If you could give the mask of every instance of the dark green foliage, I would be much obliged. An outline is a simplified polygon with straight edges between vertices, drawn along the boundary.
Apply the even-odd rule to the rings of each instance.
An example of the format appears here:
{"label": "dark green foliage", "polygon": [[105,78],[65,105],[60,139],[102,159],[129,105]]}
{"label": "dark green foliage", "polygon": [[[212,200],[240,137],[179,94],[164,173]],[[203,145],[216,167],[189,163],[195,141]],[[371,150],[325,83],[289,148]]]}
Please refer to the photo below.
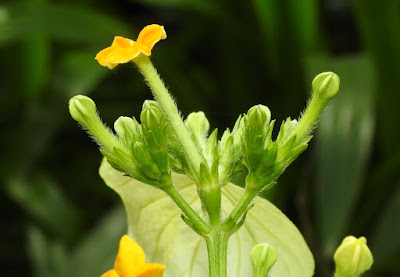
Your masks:
{"label": "dark green foliage", "polygon": [[[268,105],[278,126],[289,116],[294,118],[304,106],[310,92],[312,77],[323,71],[333,70],[341,77],[341,91],[322,117],[309,150],[278,180],[279,184],[269,191],[267,197],[279,206],[298,226],[305,236],[317,258],[317,276],[331,276],[332,252],[345,235],[365,236],[376,257],[375,264],[366,276],[400,276],[399,172],[400,168],[398,119],[400,56],[400,12],[396,0],[372,1],[303,1],[255,0],[249,1],[197,0],[51,1],[18,1],[6,0],[0,7],[0,110],[2,157],[0,164],[1,200],[2,220],[0,256],[8,263],[2,269],[3,276],[98,276],[112,265],[119,236],[125,231],[125,216],[120,208],[113,209],[120,201],[96,174],[102,157],[69,115],[67,102],[70,97],[77,94],[91,95],[98,105],[105,123],[109,126],[122,114],[139,118],[143,101],[152,97],[132,65],[122,65],[112,71],[98,65],[94,58],[98,51],[108,46],[116,34],[135,39],[139,29],[150,23],[157,23],[165,26],[169,39],[158,44],[153,51],[152,59],[186,117],[192,111],[204,110],[212,129],[225,130],[227,126],[233,126],[238,116],[257,104]],[[165,159],[163,144],[153,132],[144,128],[145,140],[129,146],[140,158],[158,157],[158,168],[144,168],[155,179],[168,161],[178,171],[183,172],[187,165],[180,158],[179,147]],[[238,129],[240,118],[232,132],[224,134],[218,145],[218,151],[234,152],[219,170],[223,179],[246,170],[237,162],[238,144],[235,135]],[[260,162],[267,165],[277,158],[274,143],[290,148],[292,143],[275,127],[276,131],[269,134],[277,141],[261,147],[265,151]],[[210,164],[203,164],[204,178],[213,178],[213,160],[218,159],[216,137],[210,142],[208,152]],[[208,127],[194,133],[200,148],[208,132]],[[142,154],[144,143],[160,146],[158,152]],[[146,126],[155,123],[154,113],[142,114]],[[306,140],[295,152],[300,154],[307,145]],[[166,127],[161,124],[154,132],[163,132]],[[287,130],[294,121],[286,120]]]}

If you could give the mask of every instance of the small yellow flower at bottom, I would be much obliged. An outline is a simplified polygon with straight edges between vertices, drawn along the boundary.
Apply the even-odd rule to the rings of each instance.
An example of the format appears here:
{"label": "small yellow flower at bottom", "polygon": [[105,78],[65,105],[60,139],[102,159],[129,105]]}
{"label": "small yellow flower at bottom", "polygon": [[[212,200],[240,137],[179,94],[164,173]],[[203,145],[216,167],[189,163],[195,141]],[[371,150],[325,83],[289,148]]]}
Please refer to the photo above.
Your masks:
{"label": "small yellow flower at bottom", "polygon": [[106,66],[111,69],[122,63],[126,63],[132,60],[142,54],[149,56],[151,55],[151,51],[155,44],[159,41],[166,38],[166,33],[164,27],[156,24],[152,24],[147,26],[139,33],[137,41],[134,41],[120,36],[116,36],[111,46],[102,50],[97,54],[95,59],[101,64],[99,65]]}
{"label": "small yellow flower at bottom", "polygon": [[101,277],[162,277],[165,268],[162,264],[145,263],[145,256],[144,252],[140,246],[126,235],[125,235],[120,239],[119,249],[115,263],[114,268],[101,275]]}
{"label": "small yellow flower at bottom", "polygon": [[336,267],[335,277],[358,277],[366,271],[370,269],[373,263],[373,257],[371,252],[367,245],[367,241],[365,237],[357,238],[353,236],[348,236],[344,238],[341,244],[337,249],[334,255],[334,259]]}

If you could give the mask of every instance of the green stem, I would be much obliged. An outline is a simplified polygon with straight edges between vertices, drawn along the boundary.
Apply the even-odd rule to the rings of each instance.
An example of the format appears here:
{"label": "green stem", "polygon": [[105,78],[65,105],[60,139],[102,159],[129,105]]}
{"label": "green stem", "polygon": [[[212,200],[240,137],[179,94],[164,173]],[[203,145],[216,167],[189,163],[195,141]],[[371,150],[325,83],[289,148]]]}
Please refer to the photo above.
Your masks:
{"label": "green stem", "polygon": [[243,213],[248,207],[250,203],[254,198],[256,196],[257,192],[253,190],[250,190],[246,189],[230,214],[227,218],[232,220],[235,222],[237,222]]}
{"label": "green stem", "polygon": [[155,98],[160,104],[162,109],[166,115],[180,142],[188,160],[190,167],[197,176],[192,176],[198,181],[199,179],[199,169],[200,165],[203,160],[188,132],[186,127],[172,98],[164,84],[150,60],[150,58],[144,55],[139,56],[134,61],[145,78]]}
{"label": "green stem", "polygon": [[296,135],[296,144],[301,142],[304,138],[310,135],[318,119],[326,105],[329,99],[322,99],[318,97],[313,96],[311,100],[299,122],[296,128],[292,134],[292,136]]}
{"label": "green stem", "polygon": [[164,188],[164,191],[168,194],[189,220],[189,221],[198,229],[194,231],[200,231],[203,235],[207,234],[211,232],[211,228],[193,209],[186,201],[175,187],[171,185]]}
{"label": "green stem", "polygon": [[209,277],[226,277],[227,261],[227,243],[229,235],[223,231],[218,229],[212,231],[209,235],[205,237],[207,247],[209,262]]}

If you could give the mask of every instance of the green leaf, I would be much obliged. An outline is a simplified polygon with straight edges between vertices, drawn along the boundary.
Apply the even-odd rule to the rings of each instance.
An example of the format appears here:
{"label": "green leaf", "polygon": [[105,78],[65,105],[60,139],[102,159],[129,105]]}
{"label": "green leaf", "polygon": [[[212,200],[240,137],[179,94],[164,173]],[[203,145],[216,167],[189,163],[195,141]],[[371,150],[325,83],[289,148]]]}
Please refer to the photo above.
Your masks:
{"label": "green leaf", "polygon": [[91,9],[83,9],[77,5],[55,4],[39,4],[13,3],[6,5],[0,6],[0,11],[3,15],[0,21],[0,46],[14,42],[23,39],[29,34],[35,34],[39,33],[47,36],[52,39],[56,39],[66,42],[72,42],[87,43],[94,45],[109,42],[111,43],[112,39],[115,35],[129,35],[130,33],[137,34],[134,30],[129,31],[131,28],[117,20],[96,12]]}
{"label": "green leaf", "polygon": [[53,80],[54,90],[58,92],[68,99],[78,94],[88,95],[108,72],[97,63],[94,58],[94,53],[72,52],[64,55],[55,71]]}
{"label": "green leaf", "polygon": [[60,241],[52,240],[48,237],[45,234],[39,227],[33,226],[29,226],[27,229],[27,252],[29,256],[33,270],[34,270],[35,274],[33,275],[42,277],[59,276],[60,272],[64,269],[67,262],[67,258],[65,246],[60,243]]}
{"label": "green leaf", "polygon": [[[181,218],[181,212],[164,192],[123,175],[111,167],[104,159],[100,169],[100,174],[106,183],[120,195],[126,207],[128,218],[128,234],[133,238],[143,247],[149,262],[163,263],[166,267],[165,277],[174,276],[181,276],[202,277],[208,275],[208,264],[206,247],[203,239],[190,229]],[[312,255],[299,231],[285,215],[267,200],[257,197],[254,201],[255,206],[249,211],[245,222],[241,229],[230,237],[228,248],[228,276],[249,276],[252,269],[250,254],[253,247],[257,244],[267,242],[274,246],[278,253],[278,260],[271,271],[270,276],[301,277],[311,277],[315,269]],[[182,195],[195,210],[201,211],[200,202],[195,185],[186,175],[173,174],[173,180]],[[223,196],[223,212],[225,217],[243,192],[243,189],[232,184],[228,184],[222,188]]]}
{"label": "green leaf", "polygon": [[386,206],[382,212],[382,216],[378,218],[375,230],[370,239],[371,243],[371,249],[373,254],[376,261],[377,266],[382,266],[391,256],[395,259],[398,259],[398,255],[400,247],[400,236],[399,238],[400,230],[400,182],[398,182],[397,187],[395,191],[393,191],[392,196],[390,200],[386,201]]}
{"label": "green leaf", "polygon": [[41,223],[60,238],[72,239],[78,233],[82,227],[82,216],[74,205],[71,204],[60,189],[60,186],[49,176],[45,174],[35,174],[28,180],[24,178],[13,176],[5,181],[6,185],[5,187],[9,196],[16,202],[32,217]]}
{"label": "green leaf", "polygon": [[66,277],[71,276],[78,277],[99,276],[107,270],[113,268],[113,264],[118,251],[118,243],[121,237],[126,231],[126,224],[125,220],[126,216],[124,211],[122,205],[118,205],[109,212],[82,241],[81,240],[71,253],[70,258],[62,277]]}
{"label": "green leaf", "polygon": [[140,0],[137,2],[141,2],[145,4],[153,5],[163,7],[172,7],[184,9],[193,10],[203,13],[213,13],[217,10],[217,6],[215,2],[213,1],[208,1],[202,0],[204,1],[192,0]]}

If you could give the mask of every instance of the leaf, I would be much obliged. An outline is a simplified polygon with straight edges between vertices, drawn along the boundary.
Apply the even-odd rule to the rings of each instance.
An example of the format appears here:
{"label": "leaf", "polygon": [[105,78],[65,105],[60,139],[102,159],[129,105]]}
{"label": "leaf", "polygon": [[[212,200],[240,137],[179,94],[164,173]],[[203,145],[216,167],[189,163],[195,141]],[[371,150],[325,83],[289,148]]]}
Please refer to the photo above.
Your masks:
{"label": "leaf", "polygon": [[64,269],[67,262],[66,254],[66,250],[64,246],[58,241],[52,240],[44,234],[44,233],[39,227],[35,226],[29,226],[27,229],[27,253],[30,259],[32,267],[35,273],[34,275],[42,277],[59,276],[59,272],[60,272]]}
{"label": "leaf", "polygon": [[54,90],[60,92],[67,99],[75,95],[80,94],[88,95],[108,72],[106,71],[95,61],[93,53],[73,52],[65,55],[61,60],[59,66],[54,74],[53,83],[54,81]]}
{"label": "leaf", "polygon": [[130,35],[130,27],[117,20],[96,12],[90,9],[83,9],[79,6],[67,4],[39,4],[13,3],[0,6],[0,12],[2,16],[0,20],[0,46],[11,43],[15,41],[23,39],[29,34],[35,34],[39,33],[47,36],[51,39],[55,39],[67,42],[71,42],[88,43],[94,45],[108,42],[111,42],[113,36],[118,35]]}
{"label": "leaf", "polygon": [[59,186],[50,176],[44,173],[32,176],[29,181],[27,179],[17,176],[13,176],[5,180],[6,186],[5,185],[6,191],[11,198],[17,203],[33,218],[41,223],[51,231],[63,238],[70,239],[74,237],[79,232],[82,227],[82,216],[74,205],[72,204],[66,199]]}
{"label": "leaf", "polygon": [[75,248],[72,252],[68,263],[65,270],[62,275],[64,277],[71,276],[78,277],[99,276],[107,270],[113,268],[113,264],[117,253],[119,240],[126,230],[126,224],[125,220],[126,216],[121,204],[111,210],[95,227]]}
{"label": "leaf", "polygon": [[[184,276],[199,277],[208,276],[208,262],[205,242],[180,219],[181,212],[167,195],[160,190],[125,176],[111,167],[104,159],[100,169],[100,174],[106,183],[120,195],[126,207],[128,218],[128,234],[137,241],[143,248],[149,261],[166,265],[165,277],[173,276],[175,277]],[[281,276],[306,277],[312,276],[314,269],[313,257],[299,231],[285,215],[267,200],[257,197],[254,201],[255,206],[249,211],[245,222],[241,229],[230,238],[228,248],[228,276],[250,276],[252,269],[250,258],[251,249],[258,243],[267,242],[273,245],[278,251],[278,261],[271,271],[270,276],[275,277]],[[196,187],[186,175],[173,174],[173,180],[182,195],[195,210],[200,211],[200,203]],[[223,187],[223,210],[226,216],[242,193],[243,189],[232,184]]]}
{"label": "leaf", "polygon": [[374,260],[376,261],[376,266],[382,266],[392,255],[395,261],[398,257],[396,259],[396,254],[398,255],[399,251],[400,247],[400,236],[399,238],[400,230],[400,182],[397,182],[397,188],[393,192],[390,200],[386,201],[386,206],[383,211],[381,216],[378,218],[374,232],[371,237],[371,249],[374,256]]}
{"label": "leaf", "polygon": [[215,12],[217,8],[217,6],[215,2],[211,1],[185,0],[140,0],[137,2],[141,2],[144,4],[153,5],[163,7],[173,7],[183,9],[193,10],[207,14]]}

